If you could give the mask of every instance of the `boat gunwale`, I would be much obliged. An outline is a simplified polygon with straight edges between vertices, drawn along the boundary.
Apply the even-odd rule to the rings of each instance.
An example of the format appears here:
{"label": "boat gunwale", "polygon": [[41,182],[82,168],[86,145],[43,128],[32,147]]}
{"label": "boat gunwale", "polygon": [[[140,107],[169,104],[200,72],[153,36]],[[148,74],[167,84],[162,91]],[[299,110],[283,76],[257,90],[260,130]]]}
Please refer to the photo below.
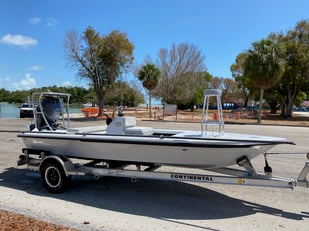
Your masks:
{"label": "boat gunwale", "polygon": [[[77,133],[69,134],[71,133],[51,132],[23,132],[17,136],[19,137],[26,138],[53,139],[64,140],[78,140],[82,142],[103,143],[125,143],[130,144],[151,145],[172,146],[191,147],[195,147],[232,148],[247,147],[270,145],[287,144],[291,144],[296,145],[292,142],[287,140],[255,140],[233,139],[225,139],[221,137],[197,137],[199,138],[191,137],[169,136],[151,135],[153,136],[148,135],[114,134],[104,134],[82,133]],[[57,135],[55,136],[37,136],[38,134],[51,135]],[[143,138],[143,140],[132,140],[132,138]],[[201,143],[204,141],[214,142],[212,143]],[[191,143],[185,141],[193,141]],[[113,139],[108,139],[112,137]],[[114,139],[118,137],[119,139]],[[77,135],[77,137],[73,136]],[[127,138],[129,139],[122,139]]]}

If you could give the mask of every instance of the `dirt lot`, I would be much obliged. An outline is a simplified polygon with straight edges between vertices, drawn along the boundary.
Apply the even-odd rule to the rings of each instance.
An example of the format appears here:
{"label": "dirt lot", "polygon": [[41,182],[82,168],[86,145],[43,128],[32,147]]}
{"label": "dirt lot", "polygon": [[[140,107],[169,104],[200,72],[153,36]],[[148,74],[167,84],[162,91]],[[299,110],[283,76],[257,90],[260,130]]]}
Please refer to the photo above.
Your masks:
{"label": "dirt lot", "polygon": [[[86,179],[79,179],[73,182],[72,186],[65,194],[50,194],[41,186],[39,175],[22,167],[16,168],[16,161],[24,144],[16,136],[17,132],[23,130],[30,120],[24,119],[0,119],[0,230],[18,230],[21,226],[23,230],[187,230],[306,230],[309,225],[309,190],[305,188],[288,189],[211,185],[198,183],[190,184],[186,183],[143,180],[133,183],[126,179],[105,178],[97,181]],[[301,127],[291,123],[290,126],[266,125],[265,120],[262,125],[251,124],[247,125],[242,121],[233,121],[225,126],[226,132],[235,132],[283,136],[296,142],[297,146],[288,146],[276,147],[271,151],[278,152],[309,152],[309,127],[302,127],[307,121],[301,121]],[[302,155],[294,155],[275,155],[270,158],[275,174],[279,175],[296,177],[307,159]],[[150,126],[158,128],[188,129],[199,129],[199,123],[138,121],[140,126]],[[86,126],[102,124],[100,120],[88,120],[78,119],[72,122],[72,126]],[[264,165],[263,158],[257,158],[254,163],[260,171]],[[194,174],[200,170],[175,169],[178,171],[189,171]],[[167,168],[168,172],[175,168]]]}

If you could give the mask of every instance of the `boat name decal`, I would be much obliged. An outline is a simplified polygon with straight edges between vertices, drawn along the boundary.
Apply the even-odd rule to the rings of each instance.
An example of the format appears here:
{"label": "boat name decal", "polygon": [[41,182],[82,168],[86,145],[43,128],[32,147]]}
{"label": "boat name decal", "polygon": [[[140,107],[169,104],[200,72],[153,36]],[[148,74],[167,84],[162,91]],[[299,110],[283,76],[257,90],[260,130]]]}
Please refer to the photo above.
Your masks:
{"label": "boat name decal", "polygon": [[205,182],[203,181],[213,181],[213,178],[211,176],[199,175],[182,174],[172,174],[170,175],[171,179],[180,180],[188,180],[201,181]]}

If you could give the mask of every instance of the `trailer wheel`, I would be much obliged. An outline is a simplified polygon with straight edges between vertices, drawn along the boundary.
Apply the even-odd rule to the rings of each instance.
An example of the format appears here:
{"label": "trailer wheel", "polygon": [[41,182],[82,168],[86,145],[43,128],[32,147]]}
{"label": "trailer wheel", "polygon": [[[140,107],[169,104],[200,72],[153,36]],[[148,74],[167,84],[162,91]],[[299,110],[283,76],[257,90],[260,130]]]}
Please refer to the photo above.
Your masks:
{"label": "trailer wheel", "polygon": [[69,181],[70,178],[66,176],[63,167],[58,163],[49,162],[42,166],[41,171],[41,180],[43,185],[49,192],[54,193],[58,193],[62,192],[67,188]]}

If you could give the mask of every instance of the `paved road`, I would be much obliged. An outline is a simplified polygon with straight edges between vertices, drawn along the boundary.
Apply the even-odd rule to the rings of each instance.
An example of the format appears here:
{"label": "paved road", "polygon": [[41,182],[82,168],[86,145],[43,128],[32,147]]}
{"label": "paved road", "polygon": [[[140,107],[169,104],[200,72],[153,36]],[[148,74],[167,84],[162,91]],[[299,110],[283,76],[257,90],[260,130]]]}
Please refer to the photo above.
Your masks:
{"label": "paved road", "polygon": [[[192,184],[149,180],[140,180],[134,183],[127,179],[106,178],[96,181],[89,179],[75,178],[69,190],[62,194],[50,194],[41,186],[39,175],[22,167],[16,168],[16,162],[24,143],[16,137],[17,131],[24,130],[29,121],[28,119],[0,119],[0,208],[33,216],[43,220],[70,226],[82,230],[306,230],[309,226],[309,189],[304,188],[286,189],[216,185],[197,183]],[[296,142],[297,146],[285,145],[276,147],[271,151],[278,152],[309,152],[309,128],[295,127],[252,125],[225,125],[225,132],[234,132],[280,136],[286,137]],[[275,174],[286,176],[297,176],[306,160],[305,155],[294,154],[296,155],[274,155],[269,158]],[[199,123],[148,122],[140,121],[139,125],[144,126],[148,125],[157,128],[188,129],[199,129]],[[95,120],[83,121],[72,121],[72,127],[96,125],[104,122]],[[262,171],[264,165],[262,157],[253,160],[258,170]],[[199,170],[172,168],[165,167],[166,170],[188,171],[194,173],[199,172]]]}

